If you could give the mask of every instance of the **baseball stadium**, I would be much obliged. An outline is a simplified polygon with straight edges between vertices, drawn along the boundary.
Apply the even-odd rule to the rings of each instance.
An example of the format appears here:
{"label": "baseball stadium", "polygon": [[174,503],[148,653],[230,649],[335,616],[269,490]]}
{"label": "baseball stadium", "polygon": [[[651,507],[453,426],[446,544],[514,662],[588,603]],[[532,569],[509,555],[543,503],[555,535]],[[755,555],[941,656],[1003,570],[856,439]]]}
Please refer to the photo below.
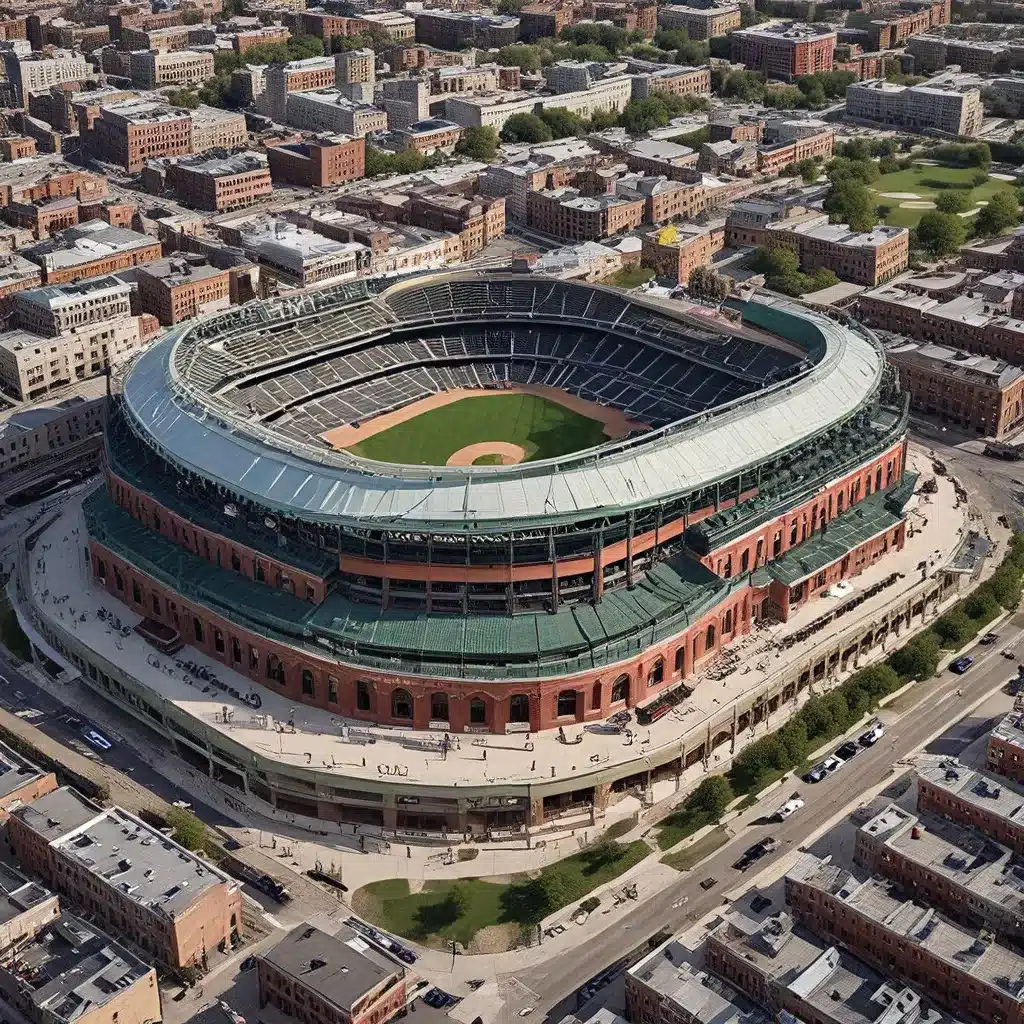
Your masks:
{"label": "baseball stadium", "polygon": [[592,285],[523,274],[479,271],[349,283],[321,292],[254,303],[183,325],[134,359],[116,379],[106,438],[106,484],[84,502],[91,576],[154,649],[173,654],[187,645],[249,683],[257,706],[268,691],[352,723],[457,733],[532,733],[606,720],[629,708],[646,725],[681,703],[699,671],[760,622],[778,622],[904,543],[905,510],[915,478],[906,468],[907,405],[877,343],[866,329],[772,298],[745,302],[736,320],[685,317],[663,302]]}

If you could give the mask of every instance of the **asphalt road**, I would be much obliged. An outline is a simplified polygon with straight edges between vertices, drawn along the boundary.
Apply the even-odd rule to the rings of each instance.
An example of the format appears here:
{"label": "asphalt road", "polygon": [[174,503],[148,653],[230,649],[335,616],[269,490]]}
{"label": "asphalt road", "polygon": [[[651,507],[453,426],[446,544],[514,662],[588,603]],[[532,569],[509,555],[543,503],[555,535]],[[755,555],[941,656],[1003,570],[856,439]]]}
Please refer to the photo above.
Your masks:
{"label": "asphalt road", "polygon": [[[800,845],[819,826],[872,787],[895,774],[893,764],[922,746],[933,734],[955,726],[927,748],[946,754],[957,754],[992,723],[964,716],[963,708],[1014,675],[1014,666],[998,653],[1008,645],[1017,645],[1018,654],[1024,655],[1024,613],[1018,613],[1000,627],[1001,641],[989,648],[974,648],[975,664],[963,677],[947,672],[921,696],[920,703],[888,725],[885,737],[873,747],[862,751],[850,765],[814,786],[797,779],[764,801],[764,806],[730,826],[740,825],[737,835],[704,863],[661,892],[656,901],[641,904],[621,918],[618,924],[597,934],[582,945],[548,962],[501,978],[506,996],[505,1019],[510,1019],[527,1006],[555,1021],[576,1010],[576,992],[585,982],[660,931],[677,932],[722,904],[724,894]],[[780,840],[780,851],[759,861],[746,877],[732,866],[751,843],[770,835]],[[807,805],[783,824],[768,819],[767,815],[797,790]],[[699,882],[710,877],[718,880],[710,890],[700,889]],[[962,697],[955,696],[958,688],[965,690]]]}

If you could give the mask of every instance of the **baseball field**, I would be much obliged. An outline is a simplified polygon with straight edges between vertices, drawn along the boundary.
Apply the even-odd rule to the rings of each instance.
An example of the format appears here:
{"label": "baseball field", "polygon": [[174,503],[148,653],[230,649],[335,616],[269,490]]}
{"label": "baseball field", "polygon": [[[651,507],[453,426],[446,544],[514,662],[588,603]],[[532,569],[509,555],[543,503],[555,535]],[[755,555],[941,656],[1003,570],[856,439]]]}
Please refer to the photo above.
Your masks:
{"label": "baseball field", "polygon": [[553,388],[524,386],[497,391],[470,390],[443,392],[357,425],[344,425],[323,435],[330,444],[364,458],[409,465],[506,465],[552,458],[585,449],[645,426],[629,420],[620,410],[589,402]]}

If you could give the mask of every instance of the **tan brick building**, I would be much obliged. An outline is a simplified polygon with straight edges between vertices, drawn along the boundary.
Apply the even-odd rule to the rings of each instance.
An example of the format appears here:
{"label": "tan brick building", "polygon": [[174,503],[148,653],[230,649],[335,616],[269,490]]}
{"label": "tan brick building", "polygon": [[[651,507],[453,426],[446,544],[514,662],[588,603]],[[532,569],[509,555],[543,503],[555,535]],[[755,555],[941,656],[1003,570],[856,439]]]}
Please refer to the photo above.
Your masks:
{"label": "tan brick building", "polygon": [[155,49],[139,52],[133,52],[131,56],[131,76],[134,84],[145,89],[153,89],[163,85],[186,86],[201,85],[214,75],[214,59],[212,53],[189,50],[175,50],[171,52],[163,52]]}
{"label": "tan brick building", "polygon": [[0,160],[9,162],[36,155],[36,140],[30,137],[22,136],[9,136],[0,139]]}
{"label": "tan brick building", "polygon": [[645,210],[644,200],[625,200],[612,196],[587,197],[580,194],[578,190],[569,188],[533,191],[527,195],[527,225],[540,233],[567,241],[597,241],[643,224]]}
{"label": "tan brick building", "polygon": [[683,4],[669,4],[659,7],[657,15],[658,26],[670,29],[686,29],[691,40],[707,40],[713,37],[722,36],[741,26],[741,11],[739,3],[711,3],[708,7],[690,7]]}
{"label": "tan brick building", "polygon": [[8,820],[9,839],[24,868],[39,875],[70,901],[162,963],[175,968],[204,965],[213,950],[230,948],[242,930],[242,902],[240,886],[218,869],[121,808],[100,809],[70,788],[64,787],[13,813]]}
{"label": "tan brick building", "polygon": [[101,159],[117,164],[132,172],[140,171],[148,159],[163,156],[184,155],[192,153],[192,118],[187,110],[176,109],[149,100],[134,100],[102,107],[98,118],[94,124],[96,155]]}
{"label": "tan brick building", "polygon": [[45,284],[60,284],[113,273],[158,258],[162,255],[162,244],[152,237],[129,230],[111,227],[102,221],[90,221],[68,229],[38,246],[26,251],[26,255],[41,266]]}
{"label": "tan brick building", "polygon": [[191,317],[219,311],[230,306],[230,272],[211,266],[200,257],[190,256],[175,256],[154,261],[138,268],[136,277],[141,308],[156,317],[162,325],[169,326]]}
{"label": "tan brick building", "polygon": [[453,233],[459,237],[461,249],[461,260],[467,260],[484,248],[490,241],[503,237],[505,232],[505,198],[474,196],[468,198],[458,194],[433,193],[424,195],[414,194],[406,206],[410,223],[435,231]]}

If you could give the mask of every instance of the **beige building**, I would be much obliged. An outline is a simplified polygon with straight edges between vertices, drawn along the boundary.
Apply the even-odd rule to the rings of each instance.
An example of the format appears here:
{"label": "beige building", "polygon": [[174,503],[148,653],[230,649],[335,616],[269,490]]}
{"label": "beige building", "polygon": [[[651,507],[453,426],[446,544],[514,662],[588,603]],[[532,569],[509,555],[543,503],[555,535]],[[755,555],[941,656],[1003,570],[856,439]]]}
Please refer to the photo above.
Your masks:
{"label": "beige building", "polygon": [[0,386],[20,400],[32,400],[73,383],[101,373],[107,368],[126,359],[142,345],[144,340],[139,317],[120,316],[103,322],[83,324],[71,333],[52,337],[43,337],[18,329],[0,333]]}
{"label": "beige building", "polygon": [[112,276],[73,284],[46,286],[23,291],[14,297],[14,313],[17,326],[33,333],[50,337],[76,331],[84,327],[131,314],[131,286]]}
{"label": "beige building", "polygon": [[248,135],[244,114],[234,111],[229,111],[202,104],[191,112],[192,130],[192,152],[198,154],[213,148],[233,149],[247,143]]}
{"label": "beige building", "polygon": [[12,84],[17,104],[26,106],[29,93],[48,89],[52,86],[67,82],[81,81],[93,76],[92,66],[81,55],[68,52],[61,52],[49,57],[37,52],[27,56],[20,56],[12,50],[3,52],[3,61],[8,81]]}
{"label": "beige building", "polygon": [[725,36],[729,31],[741,27],[741,12],[739,3],[712,3],[707,8],[673,4],[659,7],[657,18],[659,26],[670,29],[685,29],[692,40],[706,40],[716,36]]}
{"label": "beige building", "polygon": [[272,219],[244,226],[240,234],[241,246],[249,257],[258,263],[270,275],[286,285],[304,287],[353,278],[370,269],[372,253],[366,245],[354,242],[340,242],[298,227],[287,221]]}
{"label": "beige building", "polygon": [[279,122],[286,116],[288,94],[334,86],[336,79],[336,61],[330,57],[313,57],[284,64],[272,64],[268,66],[264,76],[265,84],[264,90],[258,99],[258,105],[261,112]]}
{"label": "beige building", "polygon": [[873,81],[854,83],[847,88],[847,117],[914,131],[933,129],[954,135],[971,136],[979,130],[985,114],[979,88],[958,89],[952,86],[923,85],[901,86],[879,79]]}
{"label": "beige building", "polygon": [[131,75],[133,83],[141,88],[151,89],[164,85],[186,86],[202,84],[214,75],[214,59],[212,53],[183,50],[164,52],[156,50],[134,52],[131,56]]}
{"label": "beige building", "polygon": [[212,864],[169,839],[162,832],[119,807],[101,809],[70,788],[63,787],[12,814],[8,822],[9,839],[24,869],[34,872],[108,928],[113,929],[158,961],[176,968],[204,965],[214,950],[227,950],[236,943],[242,927],[242,900],[240,886]]}
{"label": "beige building", "polygon": [[326,88],[315,91],[290,93],[287,98],[287,110],[284,120],[289,126],[311,131],[337,133],[360,139],[370,132],[385,131],[388,126],[388,117],[384,110],[372,105],[355,102],[349,99],[336,88]]}

